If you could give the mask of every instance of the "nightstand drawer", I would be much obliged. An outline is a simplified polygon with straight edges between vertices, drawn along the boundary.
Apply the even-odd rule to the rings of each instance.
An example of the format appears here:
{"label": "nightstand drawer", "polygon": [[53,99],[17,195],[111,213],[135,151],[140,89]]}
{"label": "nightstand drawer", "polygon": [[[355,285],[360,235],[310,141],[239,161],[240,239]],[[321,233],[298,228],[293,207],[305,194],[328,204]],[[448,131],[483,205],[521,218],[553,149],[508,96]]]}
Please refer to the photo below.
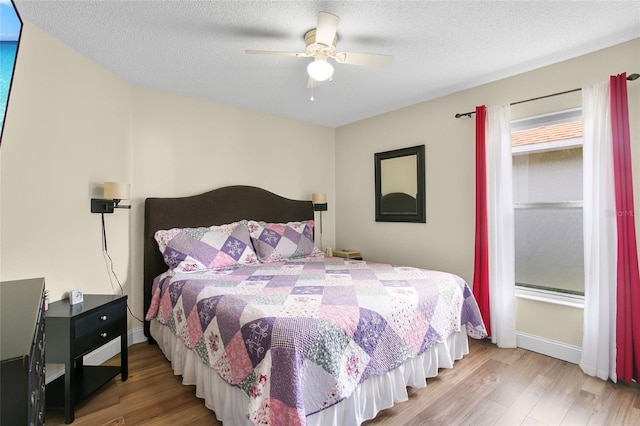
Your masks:
{"label": "nightstand drawer", "polygon": [[120,322],[112,321],[100,325],[103,325],[92,330],[92,331],[81,336],[77,336],[74,342],[74,348],[73,352],[75,356],[81,355],[99,347],[123,334],[124,330],[122,319]]}
{"label": "nightstand drawer", "polygon": [[124,304],[113,304],[101,309],[99,309],[75,321],[74,330],[76,339],[90,333],[102,328],[107,327],[111,324],[121,322],[125,314]]}

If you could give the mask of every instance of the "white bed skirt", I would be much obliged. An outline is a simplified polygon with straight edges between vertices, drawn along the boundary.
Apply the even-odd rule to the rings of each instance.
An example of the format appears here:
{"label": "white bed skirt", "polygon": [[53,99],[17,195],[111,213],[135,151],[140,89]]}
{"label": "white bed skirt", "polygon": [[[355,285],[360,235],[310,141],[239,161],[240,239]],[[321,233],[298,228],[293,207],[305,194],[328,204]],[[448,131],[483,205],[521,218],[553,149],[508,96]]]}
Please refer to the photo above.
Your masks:
{"label": "white bed skirt", "polygon": [[[382,410],[392,407],[395,403],[408,400],[407,386],[419,388],[426,386],[426,378],[435,377],[439,368],[452,368],[455,360],[459,360],[468,353],[468,339],[463,327],[463,331],[455,333],[420,356],[409,360],[399,367],[384,375],[373,375],[360,385],[349,398],[329,408],[307,417],[307,425],[312,426],[341,425],[339,426],[356,425],[373,418]],[[206,407],[214,411],[217,418],[226,425],[253,425],[248,419],[246,411],[249,398],[242,390],[225,382],[215,371],[202,363],[194,352],[190,350],[165,326],[154,320],[150,324],[151,334],[171,364],[175,374],[183,377],[183,384],[196,386],[196,396],[204,399]]]}

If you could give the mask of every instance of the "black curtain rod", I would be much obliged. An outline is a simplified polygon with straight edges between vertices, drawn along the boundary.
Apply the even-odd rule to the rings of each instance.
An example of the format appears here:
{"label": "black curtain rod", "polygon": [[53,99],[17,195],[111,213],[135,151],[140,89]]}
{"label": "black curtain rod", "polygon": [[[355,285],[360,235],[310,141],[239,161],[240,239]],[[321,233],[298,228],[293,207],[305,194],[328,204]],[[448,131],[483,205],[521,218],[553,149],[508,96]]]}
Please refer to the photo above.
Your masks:
{"label": "black curtain rod", "polygon": [[[519,104],[542,99],[575,92],[582,90],[580,87],[575,89],[569,90],[533,98],[514,102],[510,103],[511,106]],[[472,112],[460,113],[455,114],[455,118],[467,117],[471,117],[476,111],[470,111]],[[636,73],[629,75],[626,79],[630,81],[633,81],[640,78],[640,74]]]}

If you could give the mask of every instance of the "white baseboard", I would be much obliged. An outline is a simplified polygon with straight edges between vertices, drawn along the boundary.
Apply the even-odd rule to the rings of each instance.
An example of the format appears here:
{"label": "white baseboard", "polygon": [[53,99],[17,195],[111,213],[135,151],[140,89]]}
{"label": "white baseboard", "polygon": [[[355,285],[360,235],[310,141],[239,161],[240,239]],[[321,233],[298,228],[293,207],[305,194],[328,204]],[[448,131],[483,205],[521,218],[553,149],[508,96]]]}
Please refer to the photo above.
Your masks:
{"label": "white baseboard", "polygon": [[581,348],[579,347],[529,334],[520,332],[516,332],[516,343],[518,347],[572,363],[579,364],[581,357]]}
{"label": "white baseboard", "polygon": [[[92,352],[84,356],[84,365],[99,365],[116,355],[120,354],[120,336]],[[147,337],[144,335],[142,326],[128,331],[127,336],[127,342],[128,346],[147,341]],[[64,374],[64,369],[63,365],[59,365],[59,368],[51,368],[58,365],[56,364],[47,364],[47,371],[46,382],[47,384]],[[45,350],[45,358],[46,356],[46,348]]]}

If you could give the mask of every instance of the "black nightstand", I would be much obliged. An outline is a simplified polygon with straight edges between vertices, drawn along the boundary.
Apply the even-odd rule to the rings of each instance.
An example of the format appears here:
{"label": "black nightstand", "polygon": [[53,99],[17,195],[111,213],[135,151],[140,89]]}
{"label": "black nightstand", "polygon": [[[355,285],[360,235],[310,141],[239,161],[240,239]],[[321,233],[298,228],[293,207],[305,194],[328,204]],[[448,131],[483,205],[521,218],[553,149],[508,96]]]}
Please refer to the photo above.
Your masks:
{"label": "black nightstand", "polygon": [[[64,363],[66,373],[46,386],[46,405],[52,407],[64,407],[66,424],[74,421],[75,404],[121,373],[122,382],[128,379],[127,337],[127,295],[84,295],[84,302],[72,306],[67,299],[51,303],[46,314],[46,330],[47,336],[46,359],[48,363]],[[83,356],[117,338],[121,337],[121,366],[83,366]]]}

